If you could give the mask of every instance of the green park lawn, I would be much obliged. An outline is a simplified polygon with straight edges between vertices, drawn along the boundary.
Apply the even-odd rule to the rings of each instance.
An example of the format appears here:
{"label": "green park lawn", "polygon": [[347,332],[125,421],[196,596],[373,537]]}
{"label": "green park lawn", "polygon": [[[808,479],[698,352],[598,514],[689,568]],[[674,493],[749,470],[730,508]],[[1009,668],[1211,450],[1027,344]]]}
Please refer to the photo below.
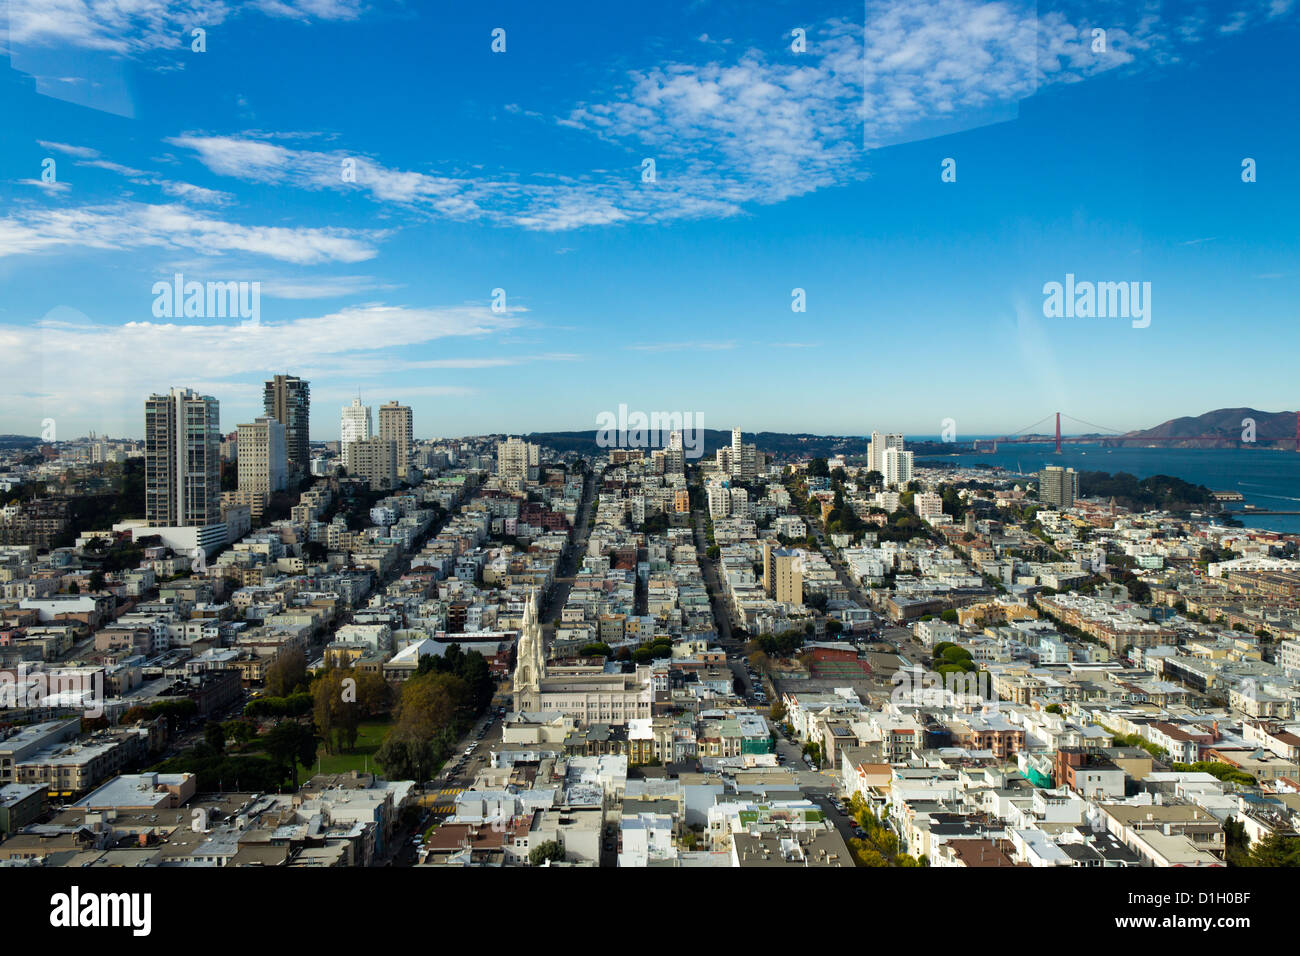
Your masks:
{"label": "green park lawn", "polygon": [[355,749],[351,752],[331,754],[326,753],[322,743],[318,751],[318,763],[308,768],[299,765],[299,780],[304,781],[317,773],[336,774],[355,770],[363,772],[379,773],[373,758],[392,726],[391,720],[360,723]]}

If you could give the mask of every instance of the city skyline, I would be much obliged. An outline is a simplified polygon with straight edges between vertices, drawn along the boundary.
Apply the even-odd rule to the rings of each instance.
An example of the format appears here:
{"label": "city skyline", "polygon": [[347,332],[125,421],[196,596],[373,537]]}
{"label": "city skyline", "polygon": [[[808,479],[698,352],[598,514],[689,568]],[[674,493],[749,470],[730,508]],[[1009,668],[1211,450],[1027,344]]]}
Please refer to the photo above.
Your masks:
{"label": "city skyline", "polygon": [[[401,0],[1,0],[0,12],[0,814],[0,871],[21,874],[10,920],[20,937],[189,940],[208,903],[296,905],[309,940],[374,942],[376,917],[318,913],[322,878],[339,887],[551,868],[548,886],[694,873],[716,885],[820,868],[917,889],[895,919],[933,912],[927,886],[1002,889],[1018,939],[1170,928],[1234,939],[1287,922],[1285,869],[1300,867],[1300,390],[1293,384],[1300,254],[1300,0],[751,0],[449,4]],[[588,935],[620,920],[610,915],[547,920]]]}
{"label": "city skyline", "polygon": [[[516,3],[491,15],[337,3],[264,5],[238,14],[200,2],[189,11],[207,39],[200,53],[165,3],[143,3],[134,18],[41,21],[36,4],[11,4],[0,92],[13,107],[0,166],[3,395],[0,432],[35,435],[53,418],[59,435],[140,434],[139,401],[179,384],[220,400],[227,432],[262,413],[263,381],[281,371],[312,382],[312,436],[334,439],[340,407],[361,392],[412,407],[417,437],[583,430],[617,406],[695,410],[710,427],[855,436],[879,428],[936,436],[951,417],[959,437],[1004,434],[1057,409],[1126,430],[1223,407],[1295,408],[1288,379],[1296,256],[1294,162],[1300,135],[1286,122],[1293,83],[1235,87],[1224,75],[1291,75],[1298,20],[1290,3],[1223,5],[1197,14],[935,1],[931,3],[696,5],[645,30],[628,30],[624,13],[582,3],[561,19]],[[1044,286],[1149,282],[1148,319],[1046,317]],[[156,308],[177,275],[186,282],[239,284],[240,312]],[[351,66],[335,96],[319,96],[343,61]],[[757,395],[747,384],[764,377],[788,383]],[[506,30],[505,52],[492,52],[495,28]]]}

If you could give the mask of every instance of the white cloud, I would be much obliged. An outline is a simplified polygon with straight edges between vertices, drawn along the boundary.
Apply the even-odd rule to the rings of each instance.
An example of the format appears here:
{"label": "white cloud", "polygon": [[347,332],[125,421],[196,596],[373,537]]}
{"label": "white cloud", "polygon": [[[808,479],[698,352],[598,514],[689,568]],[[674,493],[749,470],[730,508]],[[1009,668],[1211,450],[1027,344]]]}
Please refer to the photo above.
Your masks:
{"label": "white cloud", "polygon": [[281,299],[304,300],[347,296],[370,291],[390,291],[398,287],[394,285],[383,283],[371,276],[324,276],[320,277],[286,278],[270,278],[261,280],[261,291],[264,296]]}
{"label": "white cloud", "polygon": [[[796,56],[784,46],[730,53],[726,46],[707,47],[719,59],[704,63],[669,62],[627,73],[606,86],[612,96],[578,104],[556,122],[592,134],[628,151],[624,170],[548,179],[399,170],[353,152],[297,149],[271,134],[217,135],[186,133],[169,141],[192,151],[211,172],[248,181],[317,190],[362,190],[377,202],[395,204],[432,217],[515,226],[537,231],[739,215],[750,205],[771,204],[864,177],[863,149],[947,133],[999,119],[1045,84],[1076,82],[1108,70],[1171,62],[1213,29],[1203,16],[1162,14],[1156,6],[1136,16],[1119,5],[1070,16],[1058,11],[1039,17],[1033,3],[958,0],[890,0],[868,6],[866,24],[835,18],[808,28],[808,52]],[[1106,52],[1092,51],[1094,20],[1106,22]],[[656,181],[642,183],[640,164],[645,156],[656,159]],[[523,122],[539,114],[514,102],[505,111]],[[1265,13],[1247,5],[1243,22],[1256,23]],[[349,182],[342,175],[344,161],[352,163]]]}
{"label": "white cloud", "polygon": [[144,171],[111,161],[99,158],[89,158],[76,161],[77,166],[103,169],[121,176],[138,185],[155,186],[159,188],[167,195],[176,199],[213,205],[226,205],[234,199],[230,194],[198,186],[193,184],[165,179]]}
{"label": "white cloud", "polygon": [[38,144],[47,149],[64,153],[82,159],[94,159],[99,156],[99,152],[92,148],[66,144],[50,141],[38,140]]}
{"label": "white cloud", "polygon": [[[516,327],[523,321],[518,310],[495,314],[487,305],[444,308],[411,308],[375,305],[340,310],[331,314],[248,328],[218,320],[195,320],[193,325],[153,321],[100,325],[69,309],[58,309],[36,325],[0,325],[0,379],[5,393],[0,398],[9,426],[26,432],[21,423],[48,415],[93,426],[105,409],[125,410],[130,417],[150,392],[178,385],[201,387],[223,400],[249,405],[248,383],[239,380],[291,368],[309,378],[319,374],[322,381],[354,381],[387,376],[403,364],[404,351],[451,340],[484,341]],[[505,357],[501,363],[528,361],[529,357]],[[444,368],[457,367],[449,358]]]}
{"label": "white cloud", "polygon": [[188,48],[191,28],[199,27],[211,31],[245,9],[256,9],[268,16],[301,20],[342,21],[355,19],[359,13],[359,0],[259,0],[253,3],[224,2],[220,0],[8,0],[9,31],[6,48],[10,51],[22,46],[66,46],[133,56],[152,50]]}
{"label": "white cloud", "polygon": [[376,253],[373,242],[384,234],[343,229],[243,225],[211,217],[178,204],[153,205],[131,202],[118,202],[104,205],[55,209],[27,206],[13,211],[0,221],[0,257],[78,247],[99,249],[182,248],[209,254],[244,252],[298,264],[333,262],[353,263],[372,258]]}
{"label": "white cloud", "polygon": [[37,187],[53,193],[61,193],[68,192],[71,188],[69,183],[57,180],[51,181],[27,178],[13,181],[19,185],[24,185]]}
{"label": "white cloud", "polygon": [[736,344],[732,342],[672,342],[668,343],[660,343],[640,344],[626,347],[627,350],[649,352],[690,351],[713,351],[730,350],[736,348]]}

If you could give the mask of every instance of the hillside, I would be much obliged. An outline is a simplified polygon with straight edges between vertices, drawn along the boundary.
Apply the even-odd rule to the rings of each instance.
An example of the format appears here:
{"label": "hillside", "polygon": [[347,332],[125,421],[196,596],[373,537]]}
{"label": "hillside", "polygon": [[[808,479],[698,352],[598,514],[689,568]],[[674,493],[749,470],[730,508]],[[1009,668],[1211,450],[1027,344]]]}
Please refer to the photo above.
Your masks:
{"label": "hillside", "polygon": [[1243,444],[1243,419],[1253,419],[1255,426],[1255,446],[1294,448],[1296,435],[1296,412],[1265,412],[1251,408],[1226,408],[1207,412],[1198,416],[1188,416],[1172,419],[1151,428],[1129,432],[1107,443],[1123,446],[1139,445],[1147,441],[1156,440],[1166,447],[1235,447]]}

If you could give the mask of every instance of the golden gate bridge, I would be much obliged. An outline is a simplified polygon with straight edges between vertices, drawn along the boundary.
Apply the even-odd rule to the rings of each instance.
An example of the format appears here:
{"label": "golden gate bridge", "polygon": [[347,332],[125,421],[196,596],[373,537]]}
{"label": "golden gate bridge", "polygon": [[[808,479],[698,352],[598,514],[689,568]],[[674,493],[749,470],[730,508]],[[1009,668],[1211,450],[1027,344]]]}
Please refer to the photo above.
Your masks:
{"label": "golden gate bridge", "polygon": [[[1208,435],[1156,437],[1135,434],[1082,420],[1059,411],[1047,415],[1036,422],[1008,435],[992,439],[973,440],[974,451],[983,451],[982,446],[991,445],[991,450],[996,451],[999,444],[1043,444],[1055,441],[1055,453],[1061,454],[1063,444],[1093,444],[1100,440],[1103,445],[1118,439],[1140,443],[1144,445],[1192,442],[1213,442],[1236,441],[1240,444],[1249,444],[1245,440],[1234,439],[1228,434],[1212,434]],[[1063,436],[1061,430],[1061,421],[1064,416],[1068,421],[1096,430],[1087,434]],[[1055,436],[1034,431],[1055,416]],[[1300,453],[1300,411],[1296,412],[1296,451]]]}

